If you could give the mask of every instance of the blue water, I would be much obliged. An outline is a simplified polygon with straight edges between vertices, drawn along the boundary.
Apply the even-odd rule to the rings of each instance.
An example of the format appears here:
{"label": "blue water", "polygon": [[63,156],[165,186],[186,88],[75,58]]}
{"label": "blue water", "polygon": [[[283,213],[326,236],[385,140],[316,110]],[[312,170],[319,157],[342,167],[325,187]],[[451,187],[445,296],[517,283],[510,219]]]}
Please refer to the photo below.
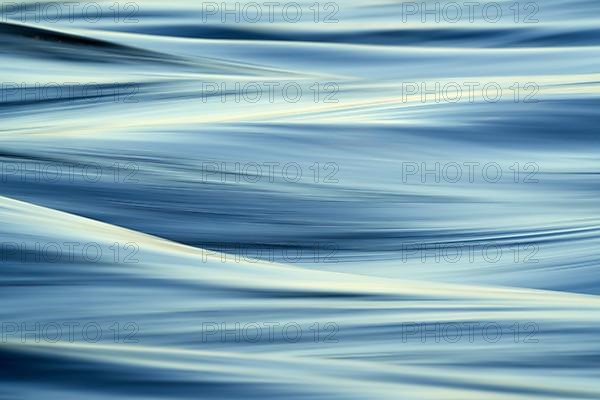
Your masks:
{"label": "blue water", "polygon": [[450,9],[439,18],[393,0],[320,3],[316,23],[314,2],[302,3],[303,17],[295,23],[277,7],[272,16],[253,23],[198,1],[140,1],[127,4],[101,1],[83,13],[83,5],[57,19],[48,2],[0,8],[0,142],[0,365],[0,399],[252,399],[600,399],[600,36],[597,1],[496,2],[504,14],[497,22],[478,5],[471,20],[465,14],[456,22]]}

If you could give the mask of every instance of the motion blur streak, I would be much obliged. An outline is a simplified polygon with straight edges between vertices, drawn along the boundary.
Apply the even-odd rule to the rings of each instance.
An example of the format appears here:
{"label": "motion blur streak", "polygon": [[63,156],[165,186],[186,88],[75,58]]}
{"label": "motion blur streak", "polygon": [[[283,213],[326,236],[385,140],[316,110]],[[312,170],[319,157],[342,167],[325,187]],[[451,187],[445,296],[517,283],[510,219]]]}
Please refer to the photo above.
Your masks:
{"label": "motion blur streak", "polygon": [[2,3],[0,10],[0,144],[0,325],[0,399],[190,399],[600,399],[600,133],[600,3],[596,1],[493,2],[501,17],[483,3],[458,18],[452,2],[402,3],[392,0],[282,3],[257,22],[247,3],[143,0],[129,3],[99,2],[66,9],[58,3]]}

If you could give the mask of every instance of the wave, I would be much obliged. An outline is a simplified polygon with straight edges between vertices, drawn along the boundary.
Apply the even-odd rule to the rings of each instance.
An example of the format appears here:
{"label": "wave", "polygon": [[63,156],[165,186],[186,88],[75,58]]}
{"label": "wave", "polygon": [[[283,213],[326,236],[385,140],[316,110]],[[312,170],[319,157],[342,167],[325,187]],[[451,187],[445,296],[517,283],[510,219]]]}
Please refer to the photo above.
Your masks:
{"label": "wave", "polygon": [[1,285],[0,358],[6,367],[0,382],[0,398],[119,398],[170,399],[187,398],[452,399],[463,398],[594,399],[600,396],[597,334],[600,330],[598,265],[600,169],[598,35],[596,2],[553,0],[539,5],[534,25],[522,23],[532,10],[519,3],[519,23],[514,23],[514,2],[499,1],[505,16],[497,25],[478,14],[474,21],[421,23],[405,5],[390,1],[340,3],[332,24],[322,22],[334,9],[323,9],[314,22],[314,4],[301,4],[305,18],[293,25],[276,9],[275,22],[221,23],[219,14],[195,2],[180,0],[167,4],[145,1],[114,15],[113,3],[97,2],[104,14],[92,20],[82,9],[51,22],[46,14],[35,24],[30,6],[42,10],[51,3],[36,3],[1,10],[0,32],[3,80],[0,87],[0,261]]}

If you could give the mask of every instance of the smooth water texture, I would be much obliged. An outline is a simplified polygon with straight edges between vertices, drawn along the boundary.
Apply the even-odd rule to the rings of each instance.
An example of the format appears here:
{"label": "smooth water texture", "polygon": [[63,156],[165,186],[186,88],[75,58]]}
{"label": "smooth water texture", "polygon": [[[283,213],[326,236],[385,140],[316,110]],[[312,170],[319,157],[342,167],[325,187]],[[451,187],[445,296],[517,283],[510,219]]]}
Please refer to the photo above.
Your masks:
{"label": "smooth water texture", "polygon": [[[280,3],[257,21],[249,6],[206,2],[144,0],[131,3],[100,2],[71,9],[51,3],[3,4],[0,10],[0,120],[0,303],[0,399],[596,399],[600,398],[600,3],[595,0],[516,2],[480,3],[469,16],[463,3],[427,2],[429,14],[421,2],[365,1]],[[302,17],[295,22],[296,3],[301,5]]]}

